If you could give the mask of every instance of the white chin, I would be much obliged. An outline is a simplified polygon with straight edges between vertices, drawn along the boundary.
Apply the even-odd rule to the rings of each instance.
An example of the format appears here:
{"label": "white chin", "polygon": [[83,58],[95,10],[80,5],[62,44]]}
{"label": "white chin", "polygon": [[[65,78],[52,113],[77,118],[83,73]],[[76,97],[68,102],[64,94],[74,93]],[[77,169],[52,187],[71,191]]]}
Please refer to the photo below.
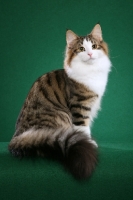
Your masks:
{"label": "white chin", "polygon": [[84,62],[90,63],[94,63],[95,62],[95,58],[90,58]]}

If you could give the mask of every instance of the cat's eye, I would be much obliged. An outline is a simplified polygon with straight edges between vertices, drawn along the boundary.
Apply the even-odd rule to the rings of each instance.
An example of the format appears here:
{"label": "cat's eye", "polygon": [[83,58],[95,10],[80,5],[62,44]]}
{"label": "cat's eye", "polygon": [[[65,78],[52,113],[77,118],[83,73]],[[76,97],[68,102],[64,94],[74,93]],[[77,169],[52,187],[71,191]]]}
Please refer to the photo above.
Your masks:
{"label": "cat's eye", "polygon": [[92,47],[92,49],[97,49],[97,45],[95,44],[93,44]]}
{"label": "cat's eye", "polygon": [[84,51],[86,49],[84,47],[80,47],[80,51]]}

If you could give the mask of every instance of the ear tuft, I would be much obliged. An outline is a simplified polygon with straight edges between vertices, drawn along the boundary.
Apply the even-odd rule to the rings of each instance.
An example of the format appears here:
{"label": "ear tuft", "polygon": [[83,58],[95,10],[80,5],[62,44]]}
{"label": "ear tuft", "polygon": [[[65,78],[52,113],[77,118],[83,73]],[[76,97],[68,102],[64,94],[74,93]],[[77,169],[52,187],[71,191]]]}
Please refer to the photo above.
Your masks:
{"label": "ear tuft", "polygon": [[100,41],[104,40],[102,38],[102,32],[100,24],[96,24],[91,33],[92,36],[99,41]]}
{"label": "ear tuft", "polygon": [[78,38],[78,37],[73,31],[69,30],[67,30],[66,35],[66,39],[68,47],[70,47],[72,42],[74,42],[72,41]]}
{"label": "ear tuft", "polygon": [[99,21],[95,24],[99,24],[100,26],[100,21]]}

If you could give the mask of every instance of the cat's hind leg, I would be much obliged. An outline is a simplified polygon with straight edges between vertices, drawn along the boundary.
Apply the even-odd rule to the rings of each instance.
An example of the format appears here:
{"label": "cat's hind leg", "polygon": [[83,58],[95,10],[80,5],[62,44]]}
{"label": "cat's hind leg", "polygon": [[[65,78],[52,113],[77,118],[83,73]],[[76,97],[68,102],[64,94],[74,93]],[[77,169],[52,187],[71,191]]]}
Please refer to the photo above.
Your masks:
{"label": "cat's hind leg", "polygon": [[[60,157],[62,156],[60,152],[62,152],[61,148],[56,141],[57,141],[61,134],[62,135],[64,133],[65,129],[63,128],[59,128],[56,130],[52,128],[45,127],[45,128],[40,129],[36,129],[36,130],[32,128],[28,130],[17,136],[14,136],[11,141],[8,147],[9,150],[13,156],[17,157],[21,157],[32,156],[37,155],[45,157],[51,157],[52,155],[56,156],[54,153],[56,152],[57,154],[57,151],[59,155],[58,156]],[[68,131],[69,133],[69,128]]]}
{"label": "cat's hind leg", "polygon": [[36,132],[32,129],[31,129],[27,131],[26,131],[21,134],[17,136],[14,136],[9,144],[8,148],[11,154],[16,157],[22,157],[30,155],[30,156],[35,154],[35,148],[33,148],[35,141],[35,136],[37,139],[37,134],[34,133]]}

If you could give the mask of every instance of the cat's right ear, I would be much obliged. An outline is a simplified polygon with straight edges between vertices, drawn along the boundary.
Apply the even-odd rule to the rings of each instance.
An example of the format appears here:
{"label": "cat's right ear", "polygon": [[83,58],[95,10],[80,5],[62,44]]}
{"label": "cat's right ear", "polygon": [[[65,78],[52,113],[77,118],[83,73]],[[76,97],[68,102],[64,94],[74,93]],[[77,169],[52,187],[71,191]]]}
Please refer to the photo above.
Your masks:
{"label": "cat's right ear", "polygon": [[67,30],[66,35],[66,41],[69,48],[73,47],[72,46],[72,42],[79,37],[72,31],[71,30]]}

